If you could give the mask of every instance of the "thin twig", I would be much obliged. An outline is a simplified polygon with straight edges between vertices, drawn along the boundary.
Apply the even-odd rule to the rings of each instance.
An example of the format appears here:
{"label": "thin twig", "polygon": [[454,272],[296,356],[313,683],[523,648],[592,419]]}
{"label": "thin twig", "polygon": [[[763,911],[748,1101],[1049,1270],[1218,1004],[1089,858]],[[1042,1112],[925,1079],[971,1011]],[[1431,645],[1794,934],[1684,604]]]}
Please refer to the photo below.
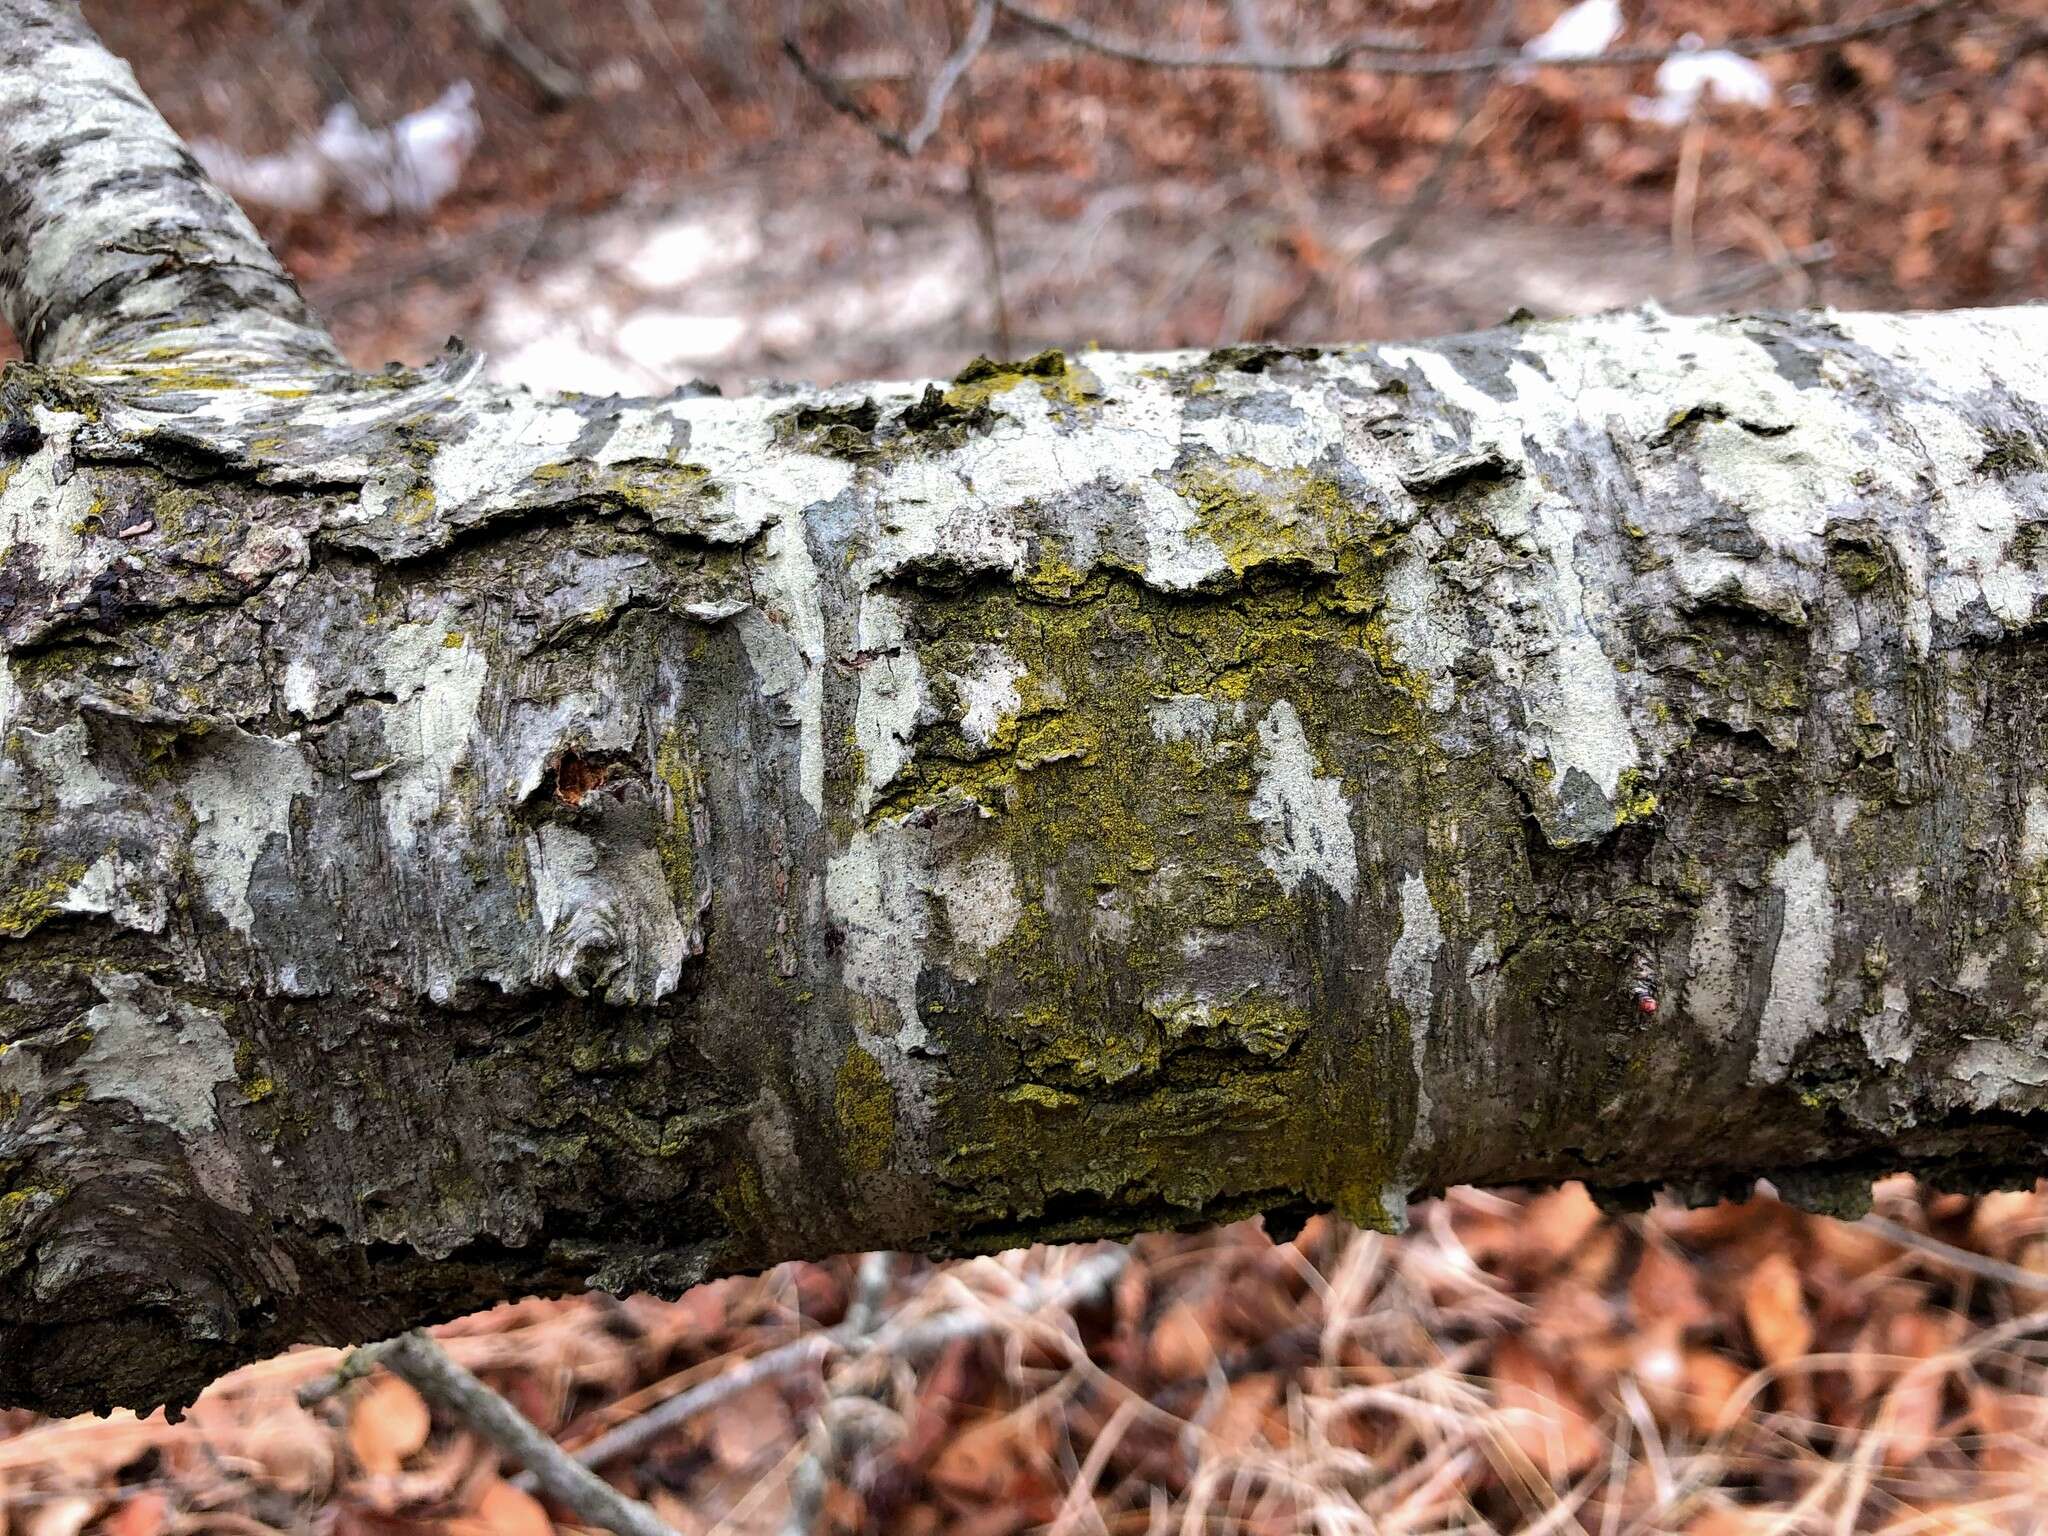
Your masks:
{"label": "thin twig", "polygon": [[1680,153],[1674,179],[1671,219],[1671,243],[1679,273],[1684,281],[1691,281],[1694,271],[1694,222],[1698,199],[1705,137],[1705,125],[1697,120],[1688,123],[1681,142]]}
{"label": "thin twig", "polygon": [[[572,1453],[585,1467],[596,1467],[623,1459],[695,1416],[733,1398],[759,1382],[800,1369],[848,1345],[844,1322],[836,1329],[810,1334],[756,1356],[728,1372],[703,1383],[602,1434]],[[1023,1313],[1077,1304],[1103,1292],[1128,1266],[1129,1252],[1119,1244],[1082,1260],[1057,1280],[1028,1286],[1013,1305]],[[911,1326],[888,1325],[872,1335],[871,1349],[913,1359],[930,1354],[957,1339],[975,1336],[991,1328],[996,1314],[959,1309]],[[516,1485],[529,1486],[525,1477],[514,1479]]]}
{"label": "thin twig", "polygon": [[[805,1454],[789,1477],[790,1505],[784,1525],[785,1536],[807,1536],[826,1525],[826,1496],[842,1460],[842,1441],[834,1415],[836,1401],[857,1389],[843,1366],[830,1380],[805,1435]],[[842,1328],[849,1353],[861,1352],[881,1320],[896,1256],[888,1251],[874,1251],[864,1256]]]}
{"label": "thin twig", "polygon": [[1729,276],[1661,297],[1658,302],[1672,308],[1721,303],[1792,273],[1808,274],[1827,265],[1835,256],[1832,242],[1822,241],[1785,254],[1782,259],[1759,262]]}
{"label": "thin twig", "polygon": [[[1085,49],[1129,62],[1164,68],[1242,70],[1299,73],[1350,71],[1385,74],[1435,76],[1497,71],[1530,62],[1518,47],[1497,47],[1438,54],[1426,52],[1411,40],[1369,33],[1297,53],[1270,53],[1247,50],[1200,51],[1167,49],[1115,37],[1084,25],[1047,16],[1016,0],[993,0],[998,9],[1016,22]],[[1823,24],[1765,37],[1736,38],[1704,46],[1750,58],[1827,46],[1898,28],[1963,4],[1966,0],[1918,0],[1912,4],[1884,11],[1863,20]],[[1576,69],[1623,67],[1658,63],[1696,51],[1686,44],[1612,49],[1603,54],[1542,60],[1542,67]]]}
{"label": "thin twig", "polygon": [[513,25],[499,0],[464,0],[464,8],[482,37],[505,56],[535,88],[547,108],[555,108],[584,96],[588,88],[580,76],[548,55]]}
{"label": "thin twig", "polygon": [[978,137],[971,133],[967,188],[978,237],[982,245],[990,284],[997,355],[1007,357],[1015,354],[1014,335],[1006,293],[1005,274],[994,202],[988,188]]}
{"label": "thin twig", "polygon": [[316,1402],[379,1364],[401,1377],[425,1398],[525,1467],[539,1489],[587,1523],[622,1536],[678,1536],[649,1506],[619,1493],[525,1418],[511,1403],[458,1363],[427,1334],[416,1331],[355,1351],[333,1376],[311,1385],[300,1393],[301,1404]]}
{"label": "thin twig", "polygon": [[856,121],[886,147],[908,159],[919,154],[940,126],[947,102],[991,36],[998,0],[979,0],[964,36],[931,80],[919,118],[907,132],[892,127],[853,97],[840,79],[810,60],[793,32],[783,37],[783,50],[800,74],[834,110]]}
{"label": "thin twig", "polygon": [[1885,1217],[1873,1213],[1863,1216],[1857,1224],[1898,1245],[1924,1253],[1953,1268],[2017,1289],[2035,1292],[2048,1291],[2048,1277],[1995,1258],[1958,1247]]}
{"label": "thin twig", "polygon": [[[1457,125],[1442,147],[1436,161],[1394,223],[1365,250],[1363,259],[1371,264],[1383,261],[1411,239],[1446,192],[1451,174],[1476,136],[1470,131],[1496,77],[1490,72],[1475,71],[1460,85]],[[1481,30],[1478,46],[1481,52],[1498,48],[1513,22],[1516,0],[1497,0]]]}
{"label": "thin twig", "polygon": [[391,1352],[397,1343],[395,1338],[358,1347],[348,1353],[333,1371],[302,1386],[296,1395],[301,1407],[311,1408],[335,1395],[352,1383],[367,1376],[383,1364],[385,1356]]}
{"label": "thin twig", "polygon": [[679,48],[648,0],[628,0],[627,8],[645,45],[667,56],[667,68],[665,72],[674,96],[704,132],[721,134],[725,132],[724,120]]}
{"label": "thin twig", "polygon": [[[1271,72],[1265,72],[1259,83],[1268,116],[1282,142],[1290,149],[1303,150],[1311,146],[1313,138],[1300,98],[1289,83]],[[1229,0],[1232,24],[1241,43],[1247,51],[1257,53],[1267,51],[1269,40],[1258,8],[1259,0]]]}
{"label": "thin twig", "polygon": [[921,151],[940,125],[947,100],[985,46],[992,31],[996,10],[995,0],[978,0],[965,35],[935,76],[927,92],[925,105],[918,121],[906,137],[907,153],[914,156]]}

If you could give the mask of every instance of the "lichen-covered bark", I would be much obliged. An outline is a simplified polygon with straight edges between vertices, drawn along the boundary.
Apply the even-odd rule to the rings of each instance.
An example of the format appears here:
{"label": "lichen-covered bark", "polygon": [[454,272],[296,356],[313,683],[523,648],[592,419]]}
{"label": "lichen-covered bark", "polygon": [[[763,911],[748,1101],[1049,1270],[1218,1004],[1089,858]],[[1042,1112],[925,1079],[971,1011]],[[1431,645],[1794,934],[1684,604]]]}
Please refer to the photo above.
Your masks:
{"label": "lichen-covered bark", "polygon": [[508,394],[456,352],[419,374],[160,361],[10,371],[0,481],[0,1398],[53,1408],[187,1396],[224,1365],[302,1338],[355,1339],[532,1289],[655,1287],[859,1245],[952,1252],[1321,1206],[1389,1225],[1415,1188],[1570,1177],[1709,1195],[1759,1171],[1812,1200],[1900,1164],[1959,1179],[2033,1178],[2048,1131],[2048,644],[2035,620],[2048,585],[2048,312],[1682,320],[1653,311],[1413,345],[982,363],[951,384],[629,400]]}
{"label": "lichen-covered bark", "polygon": [[75,0],[0,0],[0,305],[28,355],[51,362],[177,350],[184,355],[288,357],[333,363],[339,357],[276,260],[232,199],[208,182],[193,157],[142,94],[129,67],[108,53],[82,20]]}

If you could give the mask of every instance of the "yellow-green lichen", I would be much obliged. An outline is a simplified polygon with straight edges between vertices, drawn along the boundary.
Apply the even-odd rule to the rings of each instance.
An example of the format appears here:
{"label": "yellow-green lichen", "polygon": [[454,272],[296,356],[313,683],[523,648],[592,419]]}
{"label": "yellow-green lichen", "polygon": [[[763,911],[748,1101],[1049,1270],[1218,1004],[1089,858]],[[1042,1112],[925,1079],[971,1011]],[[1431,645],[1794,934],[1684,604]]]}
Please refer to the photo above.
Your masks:
{"label": "yellow-green lichen", "polygon": [[[1222,1217],[1279,1190],[1384,1222],[1381,1198],[1405,1136],[1409,1039],[1393,1013],[1339,1026],[1350,1010],[1298,939],[1335,900],[1317,884],[1284,886],[1265,863],[1265,834],[1248,809],[1261,781],[1261,723],[1283,702],[1298,715],[1321,775],[1346,774],[1356,833],[1398,847],[1414,827],[1502,791],[1435,746],[1427,680],[1401,662],[1380,615],[1385,547],[1374,510],[1343,505],[1338,488],[1306,476],[1260,474],[1226,488],[1260,504],[1218,509],[1240,528],[1241,588],[1169,596],[1111,569],[1082,570],[1044,538],[1020,582],[914,600],[926,676],[969,675],[992,644],[1022,667],[1015,713],[982,741],[945,722],[920,729],[910,758],[869,812],[869,821],[949,813],[962,859],[990,850],[1013,875],[1020,908],[1006,934],[958,977],[927,971],[918,1010],[947,1051],[956,1084],[936,1105],[941,1180],[972,1229],[963,1247],[1041,1232],[1048,1202],[1097,1210],[1054,1229],[1065,1236],[1135,1224]],[[1189,957],[1214,947],[1270,958],[1274,981],[1200,997],[1188,991]],[[1301,510],[1301,538],[1254,539],[1274,497]],[[1218,1134],[1233,1139],[1228,1159],[1197,1150]],[[1085,1116],[1085,1134],[1057,1128],[1069,1116]],[[1354,776],[1369,770],[1376,793],[1364,797]]]}
{"label": "yellow-green lichen", "polygon": [[58,909],[58,904],[85,875],[86,867],[82,861],[72,860],[64,863],[47,878],[14,889],[0,896],[0,935],[19,938],[34,931]]}
{"label": "yellow-green lichen", "polygon": [[1036,383],[1044,399],[1055,405],[1078,411],[1099,403],[1102,397],[1101,384],[1089,370],[1072,364],[1058,349],[1048,349],[1022,361],[1001,362],[980,356],[962,370],[942,396],[946,404],[960,410],[987,405],[993,398],[1027,383]]}
{"label": "yellow-green lichen", "polygon": [[664,733],[657,747],[654,768],[661,805],[661,819],[656,834],[656,850],[680,919],[687,927],[696,921],[700,900],[697,890],[696,843],[698,832],[696,821],[702,799],[693,753],[686,733],[680,727]]}
{"label": "yellow-green lichen", "polygon": [[858,1042],[850,1044],[836,1076],[833,1107],[840,1134],[840,1149],[845,1166],[855,1174],[871,1174],[889,1165],[896,1133],[895,1094],[878,1060]]}
{"label": "yellow-green lichen", "polygon": [[1658,796],[1649,788],[1647,776],[1639,768],[1627,768],[1618,775],[1614,803],[1614,813],[1617,824],[1646,820],[1655,814],[1658,808]]}
{"label": "yellow-green lichen", "polygon": [[1218,547],[1233,574],[1240,578],[1260,566],[1299,566],[1333,571],[1340,554],[1350,558],[1373,558],[1373,544],[1388,534],[1378,507],[1354,502],[1330,475],[1302,468],[1273,469],[1238,455],[1227,459],[1206,459],[1187,466],[1176,477],[1175,488],[1196,510],[1196,530]]}

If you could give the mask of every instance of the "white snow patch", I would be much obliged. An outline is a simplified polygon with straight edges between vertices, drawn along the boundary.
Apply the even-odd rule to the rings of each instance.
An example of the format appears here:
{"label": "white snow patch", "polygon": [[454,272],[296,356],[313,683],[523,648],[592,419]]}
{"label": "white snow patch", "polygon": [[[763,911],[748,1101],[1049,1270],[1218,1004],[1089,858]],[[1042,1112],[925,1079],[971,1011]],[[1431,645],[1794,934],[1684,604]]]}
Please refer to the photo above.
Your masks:
{"label": "white snow patch", "polygon": [[1704,98],[1755,109],[1768,108],[1776,97],[1769,73],[1752,59],[1721,49],[1705,49],[1696,33],[1681,38],[1683,52],[1662,62],[1655,76],[1656,98],[1634,98],[1628,107],[1631,117],[1671,127],[1682,125],[1693,116]]}
{"label": "white snow patch", "polygon": [[745,267],[761,250],[760,222],[741,209],[728,209],[711,216],[685,214],[662,223],[645,233],[633,226],[600,248],[599,259],[613,263],[622,275],[638,287],[649,292],[679,289],[719,271]]}
{"label": "white snow patch", "polygon": [[247,156],[214,139],[194,139],[192,151],[211,177],[240,200],[301,212],[315,210],[337,191],[363,211],[377,216],[396,210],[416,217],[429,212],[452,192],[483,133],[470,82],[456,81],[436,101],[380,130],[366,127],[351,102],[336,103],[315,133],[301,135],[283,151]]}
{"label": "white snow patch", "polygon": [[1555,20],[1549,28],[1524,43],[1522,51],[1525,58],[1536,61],[1598,57],[1606,52],[1623,31],[1624,23],[1619,0],[1579,0]]}
{"label": "white snow patch", "polygon": [[685,365],[713,365],[729,357],[745,339],[748,324],[743,316],[728,314],[708,314],[661,307],[647,307],[628,314],[614,332],[614,344],[629,361],[659,376]]}

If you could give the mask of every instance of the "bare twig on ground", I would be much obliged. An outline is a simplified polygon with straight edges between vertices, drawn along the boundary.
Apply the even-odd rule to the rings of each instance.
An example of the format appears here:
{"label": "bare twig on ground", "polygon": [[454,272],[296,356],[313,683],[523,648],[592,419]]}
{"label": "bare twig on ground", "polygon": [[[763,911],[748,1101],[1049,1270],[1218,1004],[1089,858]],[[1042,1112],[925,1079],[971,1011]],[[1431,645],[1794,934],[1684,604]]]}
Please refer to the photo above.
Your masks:
{"label": "bare twig on ground", "polygon": [[1694,222],[1698,199],[1706,128],[1698,121],[1688,122],[1682,138],[1674,181],[1670,227],[1670,239],[1676,265],[1682,281],[1691,283],[1695,269]]}
{"label": "bare twig on ground", "polygon": [[1770,281],[1796,273],[1811,278],[1812,273],[1825,267],[1834,258],[1835,248],[1831,242],[1822,241],[1756,264],[1727,277],[1668,295],[1659,301],[1672,307],[1719,303],[1748,292]]}
{"label": "bare twig on ground", "polygon": [[[572,1453],[586,1468],[605,1465],[631,1455],[679,1425],[762,1382],[801,1368],[849,1345],[844,1323],[832,1330],[810,1334],[756,1356],[731,1370],[660,1404],[638,1418],[619,1425]],[[1129,1250],[1118,1244],[1081,1260],[1062,1275],[1026,1286],[1011,1306],[1024,1313],[1075,1305],[1093,1298],[1111,1285],[1129,1263]],[[955,1339],[978,1336],[995,1325],[995,1313],[957,1309],[912,1325],[887,1324],[870,1335],[869,1349],[912,1360],[929,1355]],[[514,1484],[531,1486],[523,1476]]]}
{"label": "bare twig on ground", "polygon": [[727,125],[684,55],[654,10],[650,0],[627,0],[626,8],[643,43],[666,57],[668,66],[665,72],[674,95],[700,129],[708,133],[723,133]]}
{"label": "bare twig on ground", "polygon": [[[846,1451],[848,1438],[840,1432],[838,1400],[859,1390],[843,1370],[835,1373],[806,1430],[804,1456],[790,1476],[790,1506],[784,1526],[785,1536],[807,1536],[825,1526],[826,1495]],[[849,1353],[864,1353],[869,1337],[882,1320],[882,1309],[895,1265],[893,1252],[879,1251],[867,1254],[860,1265],[856,1285],[842,1328]]]}
{"label": "bare twig on ground", "polygon": [[2048,1276],[1995,1258],[1958,1247],[1886,1217],[1872,1213],[1860,1218],[1859,1225],[1898,1245],[1929,1256],[1941,1264],[2015,1289],[2038,1293],[2048,1291]]}
{"label": "bare twig on ground", "polygon": [[[1304,51],[1283,53],[1246,49],[1209,51],[1164,48],[1112,36],[1091,27],[1045,15],[1018,0],[992,0],[1002,13],[1019,23],[1082,48],[1128,62],[1164,68],[1243,70],[1294,73],[1345,71],[1430,76],[1494,72],[1529,62],[1519,48],[1498,46],[1451,53],[1430,53],[1412,40],[1385,34],[1363,34]],[[1918,0],[1912,4],[1878,13],[1862,20],[1822,24],[1768,37],[1735,38],[1706,45],[1717,50],[1755,57],[1827,46],[1887,31],[1963,5],[1966,0]],[[1683,45],[1617,48],[1598,55],[1542,60],[1544,68],[1608,68],[1660,63],[1693,50]]]}
{"label": "bare twig on ground", "polygon": [[978,238],[982,246],[990,284],[996,352],[1000,356],[1013,356],[1015,351],[1014,334],[1007,299],[1004,267],[993,199],[989,191],[978,142],[971,145],[967,187]]}
{"label": "bare twig on ground", "polygon": [[585,95],[588,87],[577,73],[552,58],[513,25],[499,0],[464,0],[464,9],[485,41],[504,55],[535,88],[547,108],[558,107]]}
{"label": "bare twig on ground", "polygon": [[510,1402],[458,1363],[427,1334],[415,1331],[355,1351],[334,1374],[302,1389],[299,1401],[308,1407],[381,1365],[403,1379],[426,1399],[524,1467],[539,1489],[589,1524],[621,1536],[678,1536],[649,1506],[621,1494],[527,1420]]}

